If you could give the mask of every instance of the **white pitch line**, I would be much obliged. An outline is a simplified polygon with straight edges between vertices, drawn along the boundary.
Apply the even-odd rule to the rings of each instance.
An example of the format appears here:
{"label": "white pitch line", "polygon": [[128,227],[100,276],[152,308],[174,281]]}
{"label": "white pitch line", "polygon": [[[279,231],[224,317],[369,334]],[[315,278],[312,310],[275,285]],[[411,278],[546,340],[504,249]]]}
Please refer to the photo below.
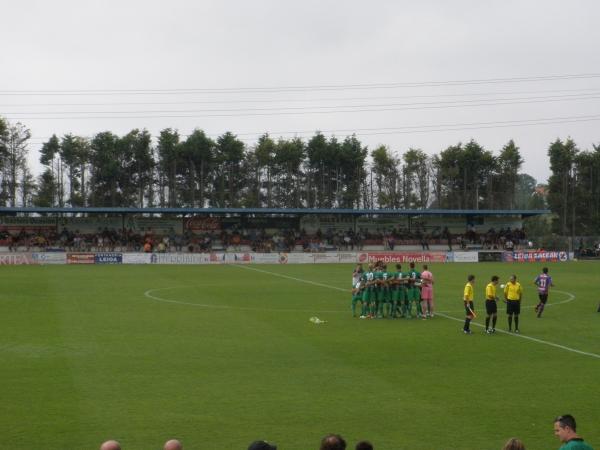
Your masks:
{"label": "white pitch line", "polygon": [[287,312],[318,313],[346,313],[349,311],[335,310],[313,310],[315,309],[307,310],[299,309],[265,308],[249,307],[225,305],[220,305],[186,302],[178,300],[167,299],[152,294],[155,292],[165,290],[181,288],[185,286],[172,286],[174,287],[156,288],[147,290],[144,294],[145,297],[161,302],[206,308],[215,309],[240,310],[249,311]]}
{"label": "white pitch line", "polygon": [[333,289],[344,292],[349,293],[351,292],[351,288],[345,289],[335,286],[327,285],[320,283],[302,279],[290,276],[264,270],[244,265],[231,265],[233,266],[241,268],[248,270],[251,270],[271,275],[300,282],[326,288]]}
{"label": "white pitch line", "polygon": [[[529,336],[521,334],[517,334],[506,331],[499,329],[497,332],[524,339],[543,344],[565,350],[579,354],[588,356],[600,359],[600,355],[588,352],[586,352],[562,345]],[[464,319],[454,317],[447,315],[443,313],[437,313],[435,314],[447,319],[456,321],[464,324]],[[485,328],[484,325],[474,322],[470,323],[481,328]]]}
{"label": "white pitch line", "polygon": [[[508,332],[501,330],[497,330],[508,335],[532,341],[538,343],[550,346],[578,354],[600,359],[600,355],[594,353],[586,352],[562,345],[525,335],[521,334],[508,333]],[[323,287],[347,292],[348,290],[337,287],[314,282],[272,272],[240,265],[234,266],[250,270],[252,270],[301,282],[315,285]],[[464,319],[457,318],[441,313],[437,312],[435,314],[453,321],[464,322]],[[562,302],[563,303],[574,300],[575,296],[571,293],[563,292],[572,297],[567,300]],[[473,322],[474,325],[483,328],[483,325]],[[555,291],[559,293],[564,291]]]}

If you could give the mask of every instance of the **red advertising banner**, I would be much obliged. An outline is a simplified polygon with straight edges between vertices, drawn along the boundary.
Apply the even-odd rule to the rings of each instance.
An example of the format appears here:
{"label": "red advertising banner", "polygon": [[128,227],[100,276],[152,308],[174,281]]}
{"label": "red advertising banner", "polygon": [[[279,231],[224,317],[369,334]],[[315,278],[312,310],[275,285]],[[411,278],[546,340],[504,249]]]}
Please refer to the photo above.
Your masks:
{"label": "red advertising banner", "polygon": [[95,264],[95,253],[67,253],[67,264]]}
{"label": "red advertising banner", "polygon": [[33,258],[31,253],[0,253],[0,265],[26,265],[39,264]]}
{"label": "red advertising banner", "polygon": [[184,228],[193,232],[197,232],[216,231],[221,230],[221,222],[219,218],[213,217],[193,217],[185,220]]}
{"label": "red advertising banner", "polygon": [[386,263],[407,263],[411,262],[422,263],[438,263],[447,261],[447,252],[363,252],[358,254],[358,262],[365,263],[369,263],[379,261]]}

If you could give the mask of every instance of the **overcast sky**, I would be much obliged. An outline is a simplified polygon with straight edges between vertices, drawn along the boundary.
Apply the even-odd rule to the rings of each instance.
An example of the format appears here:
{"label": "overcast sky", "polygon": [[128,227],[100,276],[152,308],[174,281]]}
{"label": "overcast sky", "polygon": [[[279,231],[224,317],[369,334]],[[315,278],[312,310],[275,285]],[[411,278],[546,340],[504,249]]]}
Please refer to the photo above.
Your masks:
{"label": "overcast sky", "polygon": [[162,128],[175,128],[183,137],[197,127],[214,136],[230,130],[250,145],[265,131],[274,137],[311,136],[317,129],[342,138],[354,132],[371,150],[383,143],[399,155],[410,148],[419,148],[430,154],[438,153],[448,146],[473,139],[496,154],[509,139],[514,139],[525,160],[522,170],[543,183],[549,175],[547,148],[554,139],[572,137],[581,150],[592,150],[592,144],[600,144],[600,1],[313,1],[291,2],[283,0],[221,1],[144,0],[46,1],[22,0],[2,3],[0,65],[0,114],[12,123],[20,121],[32,131],[31,156],[33,170],[39,174],[38,148],[52,133],[88,136],[107,130],[122,135],[135,128],[147,128],[155,137]]}

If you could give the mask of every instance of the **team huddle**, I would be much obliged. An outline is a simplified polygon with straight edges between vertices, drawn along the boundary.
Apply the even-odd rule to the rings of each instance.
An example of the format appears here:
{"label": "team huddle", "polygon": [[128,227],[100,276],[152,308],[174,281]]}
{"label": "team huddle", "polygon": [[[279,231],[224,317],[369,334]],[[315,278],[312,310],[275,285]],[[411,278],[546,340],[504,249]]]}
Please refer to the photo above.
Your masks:
{"label": "team huddle", "polygon": [[409,270],[404,273],[400,264],[396,264],[395,271],[388,271],[387,267],[383,262],[379,261],[374,264],[369,264],[368,270],[364,271],[361,264],[357,265],[353,272],[352,307],[353,318],[357,316],[357,308],[360,303],[360,318],[412,318],[414,313],[416,317],[424,319],[434,316],[433,287],[434,282],[432,273],[428,270],[428,266],[424,264],[422,272],[416,271],[414,263],[410,263]]}
{"label": "team huddle", "polygon": [[[417,271],[413,262],[409,263],[409,271],[402,271],[401,264],[396,264],[395,271],[389,271],[384,263],[380,261],[369,265],[368,270],[364,271],[361,263],[356,266],[353,273],[352,301],[351,305],[353,317],[357,317],[357,310],[360,304],[359,318],[410,318],[415,317],[423,319],[434,317],[434,309],[433,290],[434,278],[427,265],[423,265],[423,272]],[[519,333],[519,318],[521,309],[522,287],[513,274],[506,284],[501,284],[508,320],[508,331],[512,332]],[[496,333],[499,276],[493,275],[485,290],[485,333],[490,334]],[[469,275],[463,293],[463,300],[466,315],[463,330],[464,334],[472,334],[470,323],[476,316],[474,304],[474,293],[475,275]],[[548,268],[544,267],[541,274],[536,277],[534,283],[537,287],[539,301],[535,308],[537,318],[541,317],[548,299],[549,288],[554,286],[552,278],[548,273]]]}
{"label": "team huddle", "polygon": [[[503,291],[508,319],[508,331],[513,332],[513,323],[515,333],[520,333],[519,326],[519,317],[521,308],[522,290],[522,286],[517,280],[516,275],[512,275],[508,283],[499,286]],[[498,295],[497,294],[497,286],[499,282],[499,277],[494,274],[486,287],[486,294],[485,305],[486,309],[485,332],[491,334],[496,333]],[[537,287],[539,301],[535,308],[536,316],[540,319],[548,299],[549,288],[554,286],[552,278],[548,273],[548,268],[544,267],[541,274],[535,278],[534,283]],[[466,316],[463,331],[466,334],[472,334],[470,327],[470,323],[476,316],[474,309],[474,291],[475,275],[469,275],[463,294],[463,298]]]}

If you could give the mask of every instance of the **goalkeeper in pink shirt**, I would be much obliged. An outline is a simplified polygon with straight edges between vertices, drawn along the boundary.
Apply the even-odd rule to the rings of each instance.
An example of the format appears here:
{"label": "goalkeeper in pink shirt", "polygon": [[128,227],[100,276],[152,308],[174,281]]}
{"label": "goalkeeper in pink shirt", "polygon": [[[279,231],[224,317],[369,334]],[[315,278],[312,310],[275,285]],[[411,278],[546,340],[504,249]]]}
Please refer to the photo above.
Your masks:
{"label": "goalkeeper in pink shirt", "polygon": [[432,273],[428,269],[428,265],[423,265],[423,272],[421,272],[421,306],[423,318],[434,317],[434,301],[433,290],[434,278]]}

